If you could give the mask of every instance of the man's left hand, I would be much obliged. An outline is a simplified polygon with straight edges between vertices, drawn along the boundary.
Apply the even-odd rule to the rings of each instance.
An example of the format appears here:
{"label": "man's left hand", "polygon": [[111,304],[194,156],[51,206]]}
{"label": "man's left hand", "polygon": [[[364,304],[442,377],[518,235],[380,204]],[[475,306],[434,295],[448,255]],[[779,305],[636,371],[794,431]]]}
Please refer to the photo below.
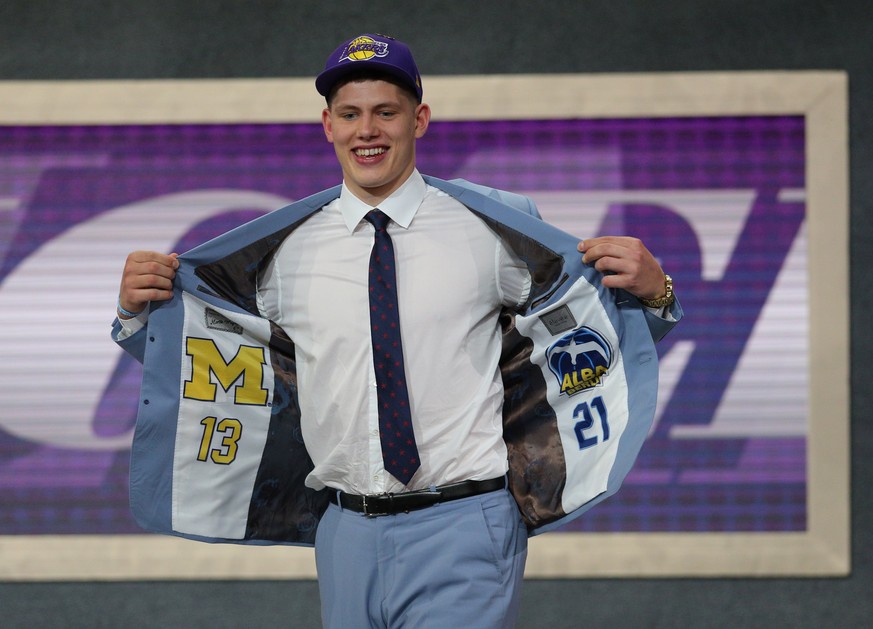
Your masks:
{"label": "man's left hand", "polygon": [[583,253],[583,262],[594,265],[596,269],[605,275],[601,283],[606,287],[624,289],[636,297],[643,299],[655,299],[665,296],[665,275],[660,265],[641,240],[631,237],[604,236],[579,241],[578,250]]}

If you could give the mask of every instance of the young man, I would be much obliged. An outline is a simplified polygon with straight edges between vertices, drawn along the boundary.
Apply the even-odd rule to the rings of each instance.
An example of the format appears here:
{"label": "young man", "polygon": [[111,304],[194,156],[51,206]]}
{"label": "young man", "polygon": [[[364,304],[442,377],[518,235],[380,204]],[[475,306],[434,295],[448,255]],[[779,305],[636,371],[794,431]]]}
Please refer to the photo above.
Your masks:
{"label": "young man", "polygon": [[[335,49],[315,85],[328,102],[321,119],[343,172],[343,187],[315,195],[182,256],[136,251],[127,258],[121,284],[115,339],[145,362],[143,397],[131,471],[133,511],[146,528],[212,541],[314,543],[325,627],[511,627],[516,620],[529,532],[556,525],[613,492],[635,456],[655,406],[651,337],[660,338],[681,315],[661,267],[640,241],[616,236],[577,243],[530,216],[532,203],[516,195],[423,177],[415,168],[415,142],[427,132],[430,116],[413,56],[402,42],[379,35],[361,35]],[[559,437],[566,419],[589,439],[567,449]],[[618,308],[612,288],[632,294],[652,307]],[[577,426],[582,410],[599,413],[600,427]],[[199,426],[220,428],[216,449]],[[204,487],[217,496],[203,506]]]}

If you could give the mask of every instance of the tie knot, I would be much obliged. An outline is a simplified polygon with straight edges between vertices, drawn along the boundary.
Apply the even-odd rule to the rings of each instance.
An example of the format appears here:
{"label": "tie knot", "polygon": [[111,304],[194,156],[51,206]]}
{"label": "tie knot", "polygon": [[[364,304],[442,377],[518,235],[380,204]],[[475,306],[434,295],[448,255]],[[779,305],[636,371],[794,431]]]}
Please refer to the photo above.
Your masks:
{"label": "tie knot", "polygon": [[367,213],[364,218],[374,226],[377,231],[384,231],[391,219],[379,209],[374,209]]}

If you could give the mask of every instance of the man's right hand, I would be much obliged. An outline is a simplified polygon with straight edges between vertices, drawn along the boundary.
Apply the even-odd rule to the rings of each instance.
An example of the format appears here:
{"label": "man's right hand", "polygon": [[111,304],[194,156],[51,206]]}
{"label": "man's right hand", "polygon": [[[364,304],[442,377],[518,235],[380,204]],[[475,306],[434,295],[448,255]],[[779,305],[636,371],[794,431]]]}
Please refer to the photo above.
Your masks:
{"label": "man's right hand", "polygon": [[[150,301],[160,301],[169,299],[173,296],[172,283],[179,265],[177,253],[163,254],[152,251],[135,251],[128,255],[124,267],[119,294],[119,304],[123,309],[133,313],[138,313],[144,310]],[[127,319],[128,317],[119,312],[119,318]]]}

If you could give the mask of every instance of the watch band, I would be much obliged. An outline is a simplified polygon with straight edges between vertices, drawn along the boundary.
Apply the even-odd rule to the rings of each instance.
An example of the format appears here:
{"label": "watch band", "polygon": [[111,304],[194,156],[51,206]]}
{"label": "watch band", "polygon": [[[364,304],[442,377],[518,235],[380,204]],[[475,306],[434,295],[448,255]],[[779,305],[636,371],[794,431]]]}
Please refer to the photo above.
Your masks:
{"label": "watch band", "polygon": [[665,294],[661,297],[653,299],[644,299],[640,298],[640,302],[645,306],[651,308],[657,308],[672,305],[675,299],[673,289],[673,284],[671,276],[665,274]]}

